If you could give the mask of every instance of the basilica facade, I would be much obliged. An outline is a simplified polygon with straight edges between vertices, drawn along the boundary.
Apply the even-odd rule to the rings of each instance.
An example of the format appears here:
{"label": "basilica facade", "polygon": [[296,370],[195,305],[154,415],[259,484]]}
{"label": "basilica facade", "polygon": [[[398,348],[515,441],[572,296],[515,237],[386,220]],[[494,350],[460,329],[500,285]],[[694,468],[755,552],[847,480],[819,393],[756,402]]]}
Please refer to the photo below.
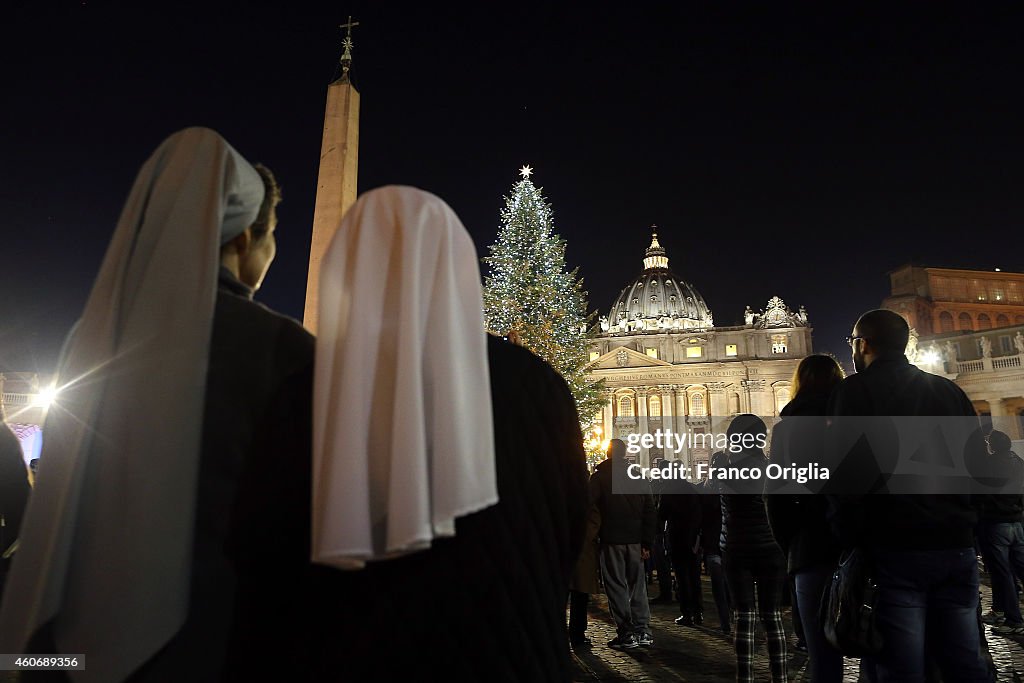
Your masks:
{"label": "basilica facade", "polygon": [[[800,360],[812,352],[811,329],[806,310],[791,311],[780,297],[772,297],[762,311],[746,308],[743,326],[716,326],[706,301],[692,284],[678,277],[669,267],[669,259],[655,232],[644,257],[642,273],[625,286],[600,323],[601,332],[592,344],[590,355],[592,377],[604,380],[607,400],[597,425],[603,439],[668,430],[677,434],[713,434],[724,430],[730,416],[750,412],[764,417],[776,416],[790,398],[791,379]],[[708,461],[713,448],[707,438],[688,438],[683,447],[643,447],[628,456],[645,466],[658,458],[680,460],[689,466]]]}

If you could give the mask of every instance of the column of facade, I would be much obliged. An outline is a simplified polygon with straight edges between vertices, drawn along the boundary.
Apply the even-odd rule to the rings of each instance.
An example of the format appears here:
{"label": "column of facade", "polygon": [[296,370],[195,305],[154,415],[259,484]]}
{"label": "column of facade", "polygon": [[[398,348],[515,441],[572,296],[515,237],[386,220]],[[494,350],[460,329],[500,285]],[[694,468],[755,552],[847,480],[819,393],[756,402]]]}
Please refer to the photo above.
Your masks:
{"label": "column of facade", "polygon": [[[637,402],[637,433],[643,435],[649,433],[649,427],[647,407],[647,402],[648,392],[646,388],[639,388],[636,390]],[[641,448],[638,461],[642,467],[650,467],[650,457],[649,450],[641,444]]]}
{"label": "column of facade", "polygon": [[674,391],[675,387],[670,385],[663,385],[658,387],[661,392],[662,408],[662,422],[663,430],[674,430],[674,408],[673,404],[674,398]]}
{"label": "column of facade", "polygon": [[606,401],[602,409],[602,440],[609,440],[615,438],[614,429],[614,407],[615,397],[613,392],[605,392]]}
{"label": "column of facade", "polygon": [[722,382],[707,382],[708,394],[708,413],[709,417],[720,418],[728,414],[727,398],[725,392],[726,383]]}
{"label": "column of facade", "polygon": [[743,390],[741,401],[745,396],[747,405],[747,412],[760,416],[769,415],[773,413],[771,410],[765,411],[763,400],[765,388],[765,380],[756,379],[752,380],[743,380],[741,383]]}
{"label": "column of facade", "polygon": [[1005,399],[994,397],[985,399],[989,405],[989,411],[990,415],[993,419],[993,429],[1005,432],[1012,440],[1021,439],[1020,420],[1015,414],[1007,408]]}

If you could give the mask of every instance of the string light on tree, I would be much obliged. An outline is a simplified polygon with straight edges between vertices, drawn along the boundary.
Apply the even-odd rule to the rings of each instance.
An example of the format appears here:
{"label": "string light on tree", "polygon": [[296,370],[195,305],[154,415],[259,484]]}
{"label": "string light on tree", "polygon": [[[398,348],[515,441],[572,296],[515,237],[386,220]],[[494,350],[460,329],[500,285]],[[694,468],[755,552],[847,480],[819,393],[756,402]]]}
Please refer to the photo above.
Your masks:
{"label": "string light on tree", "polygon": [[490,330],[499,334],[517,337],[520,343],[548,362],[566,381],[575,398],[584,432],[592,425],[603,404],[600,383],[588,378],[589,340],[594,333],[588,323],[594,314],[587,312],[586,294],[575,270],[567,272],[565,262],[565,242],[555,233],[552,208],[530,178],[534,171],[528,164],[518,170],[522,179],[516,183],[500,214],[501,225],[495,243],[490,246],[490,255],[484,259],[488,269],[484,290],[485,317]]}

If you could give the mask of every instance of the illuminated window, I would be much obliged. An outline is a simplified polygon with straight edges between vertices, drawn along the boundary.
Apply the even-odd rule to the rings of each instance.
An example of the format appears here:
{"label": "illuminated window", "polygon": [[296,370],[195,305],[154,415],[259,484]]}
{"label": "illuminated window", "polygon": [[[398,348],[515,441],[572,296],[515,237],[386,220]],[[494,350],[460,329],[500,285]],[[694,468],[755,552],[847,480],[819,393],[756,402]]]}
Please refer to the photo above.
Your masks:
{"label": "illuminated window", "polygon": [[969,314],[965,312],[959,315],[958,320],[958,325],[960,330],[973,330],[973,323]]}
{"label": "illuminated window", "polygon": [[954,323],[952,315],[947,311],[943,311],[939,317],[941,332],[950,332],[954,330]]}
{"label": "illuminated window", "polygon": [[647,347],[645,350],[647,356],[657,359],[658,357],[658,349],[651,347]]}
{"label": "illuminated window", "polygon": [[738,354],[737,344],[727,344],[725,348],[725,356],[737,356]]}
{"label": "illuminated window", "polygon": [[978,329],[983,330],[991,329],[992,325],[991,320],[987,314],[982,313],[978,317]]}
{"label": "illuminated window", "polygon": [[659,396],[651,396],[649,399],[649,415],[652,417],[661,417],[662,411],[661,400]]}
{"label": "illuminated window", "polygon": [[948,301],[951,295],[950,280],[946,277],[932,276],[930,284],[932,299],[938,301]]}
{"label": "illuminated window", "polygon": [[783,334],[771,335],[771,346],[773,354],[783,354],[787,353],[787,336]]}
{"label": "illuminated window", "polygon": [[1021,289],[1020,283],[1013,281],[1007,283],[1007,301],[1010,303],[1020,303],[1024,302],[1024,296]]}
{"label": "illuminated window", "polygon": [[690,415],[695,416],[705,416],[706,412],[705,403],[703,394],[695,393],[690,395],[689,399]]}
{"label": "illuminated window", "polygon": [[686,358],[697,358],[702,357],[702,347],[698,346],[690,346],[686,348]]}
{"label": "illuminated window", "polygon": [[968,283],[966,279],[962,278],[952,278],[950,281],[950,298],[954,301],[959,301],[961,302],[968,301]]}
{"label": "illuminated window", "polygon": [[629,397],[622,397],[619,402],[619,417],[633,417],[634,413],[633,402]]}
{"label": "illuminated window", "polygon": [[591,351],[589,355],[590,362],[591,361],[593,361],[599,358],[601,354],[597,351]]}
{"label": "illuminated window", "polygon": [[975,301],[987,301],[987,291],[984,283],[981,280],[975,279],[970,280],[968,291],[970,300]]}

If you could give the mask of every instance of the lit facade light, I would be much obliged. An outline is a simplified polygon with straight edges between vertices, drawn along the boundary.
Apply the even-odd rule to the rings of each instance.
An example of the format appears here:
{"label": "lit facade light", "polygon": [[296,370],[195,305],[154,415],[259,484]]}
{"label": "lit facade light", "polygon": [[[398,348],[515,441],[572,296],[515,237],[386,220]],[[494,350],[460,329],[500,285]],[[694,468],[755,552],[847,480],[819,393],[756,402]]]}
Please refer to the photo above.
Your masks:
{"label": "lit facade light", "polygon": [[56,387],[51,385],[40,390],[36,395],[33,402],[34,406],[47,409],[51,406],[56,399],[58,393]]}

